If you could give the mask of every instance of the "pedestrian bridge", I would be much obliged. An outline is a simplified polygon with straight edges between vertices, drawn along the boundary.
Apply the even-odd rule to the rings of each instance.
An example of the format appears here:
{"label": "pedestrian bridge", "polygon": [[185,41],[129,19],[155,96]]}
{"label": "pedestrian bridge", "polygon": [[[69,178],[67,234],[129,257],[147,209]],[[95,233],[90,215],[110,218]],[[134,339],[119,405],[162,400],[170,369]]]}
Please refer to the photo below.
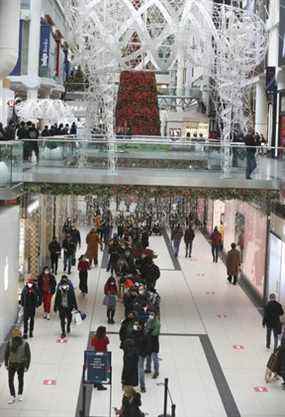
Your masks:
{"label": "pedestrian bridge", "polygon": [[[246,162],[246,148],[244,144],[225,144],[205,140],[189,141],[182,139],[175,141],[169,138],[118,138],[108,142],[102,138],[96,138],[91,140],[50,137],[34,140],[0,142],[0,183],[2,188],[10,188],[20,183],[31,184],[43,183],[47,184],[92,184],[116,186],[121,185],[142,186],[161,186],[191,188],[206,188],[236,190],[268,190],[277,191],[281,188],[285,169],[283,149],[274,150],[266,147],[258,147],[256,152],[257,166],[252,180],[246,180],[245,176]],[[23,161],[23,147],[27,150],[38,149],[38,161],[34,151],[30,161]]]}

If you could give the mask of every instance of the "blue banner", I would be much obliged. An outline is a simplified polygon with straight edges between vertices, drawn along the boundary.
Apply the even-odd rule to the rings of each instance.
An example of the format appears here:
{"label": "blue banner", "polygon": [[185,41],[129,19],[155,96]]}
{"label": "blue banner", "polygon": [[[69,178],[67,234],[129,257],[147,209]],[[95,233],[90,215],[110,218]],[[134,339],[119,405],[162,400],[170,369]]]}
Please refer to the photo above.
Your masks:
{"label": "blue banner", "polygon": [[12,76],[17,76],[21,75],[21,71],[22,55],[22,50],[23,34],[23,30],[24,20],[22,19],[20,19],[19,34],[19,44],[18,57],[16,65],[10,74]]}
{"label": "blue banner", "polygon": [[39,65],[39,76],[42,77],[49,77],[49,71],[50,51],[50,43],[51,29],[49,25],[47,23],[41,22],[40,39]]}
{"label": "blue banner", "polygon": [[111,352],[97,353],[94,351],[88,351],[88,350],[84,352],[85,373],[84,382],[88,384],[111,384]]}

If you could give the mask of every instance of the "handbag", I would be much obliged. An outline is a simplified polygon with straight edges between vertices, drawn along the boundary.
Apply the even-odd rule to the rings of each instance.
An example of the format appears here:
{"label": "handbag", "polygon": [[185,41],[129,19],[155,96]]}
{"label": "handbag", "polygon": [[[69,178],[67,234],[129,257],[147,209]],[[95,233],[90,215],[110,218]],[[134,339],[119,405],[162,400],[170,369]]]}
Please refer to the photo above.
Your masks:
{"label": "handbag", "polygon": [[105,295],[103,299],[103,303],[102,304],[106,306],[110,305],[109,304],[109,296],[107,295]]}
{"label": "handbag", "polygon": [[277,351],[271,354],[266,367],[272,371],[272,372],[276,373],[279,371],[280,365],[280,356],[279,351]]}
{"label": "handbag", "polygon": [[80,325],[82,323],[82,319],[81,314],[79,311],[75,310],[73,310],[72,313],[72,320],[73,324],[78,325]]}

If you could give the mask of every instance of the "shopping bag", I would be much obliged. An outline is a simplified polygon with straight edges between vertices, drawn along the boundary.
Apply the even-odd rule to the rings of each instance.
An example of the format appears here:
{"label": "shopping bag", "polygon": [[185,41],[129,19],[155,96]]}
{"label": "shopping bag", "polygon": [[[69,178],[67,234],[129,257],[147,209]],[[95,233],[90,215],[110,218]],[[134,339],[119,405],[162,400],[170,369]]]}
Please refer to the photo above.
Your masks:
{"label": "shopping bag", "polygon": [[110,305],[109,304],[109,296],[107,295],[105,295],[103,299],[103,303],[102,304],[106,306]]}
{"label": "shopping bag", "polygon": [[73,324],[78,325],[80,325],[82,322],[82,318],[80,312],[76,310],[75,309],[72,313],[72,320]]}

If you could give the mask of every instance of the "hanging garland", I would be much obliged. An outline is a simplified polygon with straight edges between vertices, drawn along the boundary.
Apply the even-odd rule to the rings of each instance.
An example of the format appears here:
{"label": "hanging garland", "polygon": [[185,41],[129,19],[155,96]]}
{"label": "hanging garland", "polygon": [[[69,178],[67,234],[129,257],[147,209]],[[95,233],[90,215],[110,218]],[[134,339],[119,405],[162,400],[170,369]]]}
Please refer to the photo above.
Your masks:
{"label": "hanging garland", "polygon": [[201,198],[216,200],[240,200],[250,202],[254,202],[260,205],[264,205],[268,207],[268,203],[273,202],[279,198],[279,192],[274,190],[222,188],[194,188],[184,187],[162,186],[119,185],[74,184],[36,183],[24,183],[24,192],[57,195],[98,195],[107,199],[116,196],[122,197],[132,195],[137,196],[141,199],[145,199],[157,197],[163,198],[179,196],[192,199]]}

